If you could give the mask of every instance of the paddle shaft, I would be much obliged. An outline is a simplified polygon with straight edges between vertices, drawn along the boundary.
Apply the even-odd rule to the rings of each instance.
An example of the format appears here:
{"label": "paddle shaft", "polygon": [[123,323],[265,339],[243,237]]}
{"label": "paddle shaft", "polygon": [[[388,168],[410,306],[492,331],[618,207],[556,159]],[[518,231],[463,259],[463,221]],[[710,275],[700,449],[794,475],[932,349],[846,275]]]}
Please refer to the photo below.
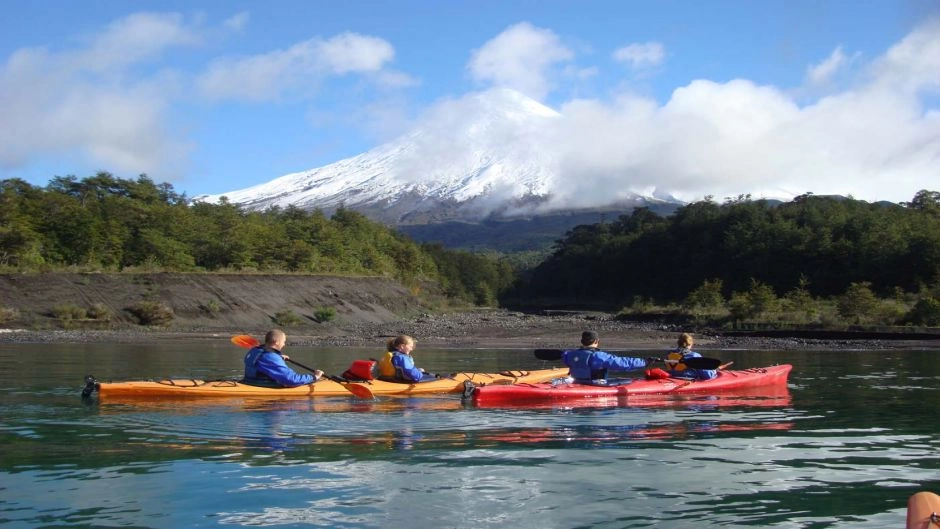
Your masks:
{"label": "paddle shaft", "polygon": [[317,370],[313,368],[307,366],[299,362],[289,358],[285,357],[282,354],[282,358],[288,362],[307,370],[315,374]]}
{"label": "paddle shaft", "polygon": [[[711,370],[719,368],[722,364],[721,360],[712,358],[700,357],[692,357],[681,360],[688,367],[694,369],[704,369]],[[560,360],[564,351],[556,349],[536,349],[534,352],[536,358],[544,360]]]}

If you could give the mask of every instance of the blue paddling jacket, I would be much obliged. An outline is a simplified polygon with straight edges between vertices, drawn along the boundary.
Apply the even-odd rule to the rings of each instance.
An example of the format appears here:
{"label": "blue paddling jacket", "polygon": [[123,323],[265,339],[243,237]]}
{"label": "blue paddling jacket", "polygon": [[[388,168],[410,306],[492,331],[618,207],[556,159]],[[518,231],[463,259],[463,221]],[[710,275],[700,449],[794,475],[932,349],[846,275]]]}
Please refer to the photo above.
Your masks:
{"label": "blue paddling jacket", "polygon": [[676,349],[667,356],[666,361],[667,371],[671,377],[682,378],[689,378],[697,380],[709,380],[717,377],[718,371],[714,370],[696,369],[689,368],[681,362],[688,358],[696,358],[702,356],[697,352],[692,351],[689,349]]}
{"label": "blue paddling jacket", "polygon": [[397,351],[388,351],[381,359],[378,366],[379,374],[380,379],[388,381],[413,383],[437,379],[432,375],[426,374],[416,367],[413,356]]}
{"label": "blue paddling jacket", "polygon": [[576,382],[590,384],[607,379],[608,370],[619,371],[629,371],[643,369],[647,366],[643,359],[631,357],[623,357],[615,355],[593,348],[582,348],[574,350],[565,351],[562,355],[562,360],[569,368],[569,374]]}
{"label": "blue paddling jacket", "polygon": [[310,374],[299,374],[289,368],[278,350],[267,350],[259,346],[249,350],[244,357],[245,369],[244,381],[249,384],[262,385],[277,385],[285,387],[293,387],[308,384],[315,382],[314,376]]}

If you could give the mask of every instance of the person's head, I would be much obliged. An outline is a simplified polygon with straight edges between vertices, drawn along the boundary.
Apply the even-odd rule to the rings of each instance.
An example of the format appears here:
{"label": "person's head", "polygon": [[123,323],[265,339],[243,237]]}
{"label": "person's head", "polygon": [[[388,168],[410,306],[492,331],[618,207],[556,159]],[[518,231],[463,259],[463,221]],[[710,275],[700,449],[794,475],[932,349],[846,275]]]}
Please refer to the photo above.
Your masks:
{"label": "person's head", "polygon": [[279,329],[272,329],[265,334],[265,346],[280,351],[286,344],[286,336],[285,332]]}
{"label": "person's head", "polygon": [[408,355],[414,349],[416,341],[411,336],[405,335],[399,335],[388,342],[387,347],[387,351],[399,351]]}
{"label": "person's head", "polygon": [[693,339],[690,333],[683,333],[679,337],[677,343],[679,348],[687,349],[693,347]]}
{"label": "person's head", "polygon": [[591,346],[597,344],[599,340],[597,333],[594,331],[583,331],[581,338],[581,344],[585,346]]}

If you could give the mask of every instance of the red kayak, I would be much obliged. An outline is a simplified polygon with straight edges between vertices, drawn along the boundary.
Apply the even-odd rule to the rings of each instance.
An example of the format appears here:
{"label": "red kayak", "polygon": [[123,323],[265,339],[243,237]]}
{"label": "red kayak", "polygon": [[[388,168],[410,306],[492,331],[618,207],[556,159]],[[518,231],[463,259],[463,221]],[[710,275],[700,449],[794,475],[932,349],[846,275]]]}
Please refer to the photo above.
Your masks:
{"label": "red kayak", "polygon": [[572,401],[584,399],[608,399],[620,397],[639,397],[653,395],[714,394],[719,395],[726,394],[759,396],[762,388],[781,386],[786,387],[787,377],[793,366],[785,364],[770,367],[741,370],[721,370],[715,379],[698,381],[675,378],[648,380],[638,379],[626,384],[611,386],[599,386],[569,383],[547,383],[500,385],[491,385],[472,388],[470,395],[473,404],[484,407],[490,406],[495,407],[530,402]]}

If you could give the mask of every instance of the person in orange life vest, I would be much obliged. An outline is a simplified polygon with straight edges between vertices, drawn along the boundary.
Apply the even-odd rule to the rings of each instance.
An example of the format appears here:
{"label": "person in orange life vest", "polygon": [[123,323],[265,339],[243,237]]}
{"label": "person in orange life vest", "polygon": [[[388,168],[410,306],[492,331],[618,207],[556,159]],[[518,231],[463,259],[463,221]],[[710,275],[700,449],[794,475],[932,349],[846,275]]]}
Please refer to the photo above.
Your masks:
{"label": "person in orange life vest", "polygon": [[717,377],[718,370],[695,369],[689,368],[682,362],[688,358],[701,357],[699,353],[692,351],[694,341],[691,335],[687,333],[681,333],[677,341],[677,348],[670,352],[665,360],[667,370],[657,369],[647,370],[647,379],[655,379],[671,377],[674,378],[690,378],[696,380],[709,380]]}
{"label": "person in orange life vest", "polygon": [[249,384],[262,385],[277,385],[285,387],[292,387],[314,383],[322,377],[324,373],[320,370],[315,370],[314,374],[301,374],[297,373],[287,366],[285,360],[290,358],[280,351],[286,346],[287,335],[279,329],[272,329],[265,335],[265,343],[249,350],[244,357],[245,371],[244,381]]}
{"label": "person in orange life vest", "polygon": [[436,380],[436,376],[427,372],[423,369],[417,367],[411,354],[416,343],[412,337],[405,335],[401,335],[388,342],[386,354],[380,360],[378,366],[379,379],[387,381],[412,383]]}
{"label": "person in orange life vest", "polygon": [[621,371],[628,371],[646,368],[646,362],[638,358],[617,356],[598,349],[599,345],[599,339],[597,333],[593,331],[583,331],[581,340],[582,348],[564,351],[562,355],[562,362],[569,367],[569,375],[576,383],[598,385],[617,385],[616,381],[607,379],[608,370]]}

